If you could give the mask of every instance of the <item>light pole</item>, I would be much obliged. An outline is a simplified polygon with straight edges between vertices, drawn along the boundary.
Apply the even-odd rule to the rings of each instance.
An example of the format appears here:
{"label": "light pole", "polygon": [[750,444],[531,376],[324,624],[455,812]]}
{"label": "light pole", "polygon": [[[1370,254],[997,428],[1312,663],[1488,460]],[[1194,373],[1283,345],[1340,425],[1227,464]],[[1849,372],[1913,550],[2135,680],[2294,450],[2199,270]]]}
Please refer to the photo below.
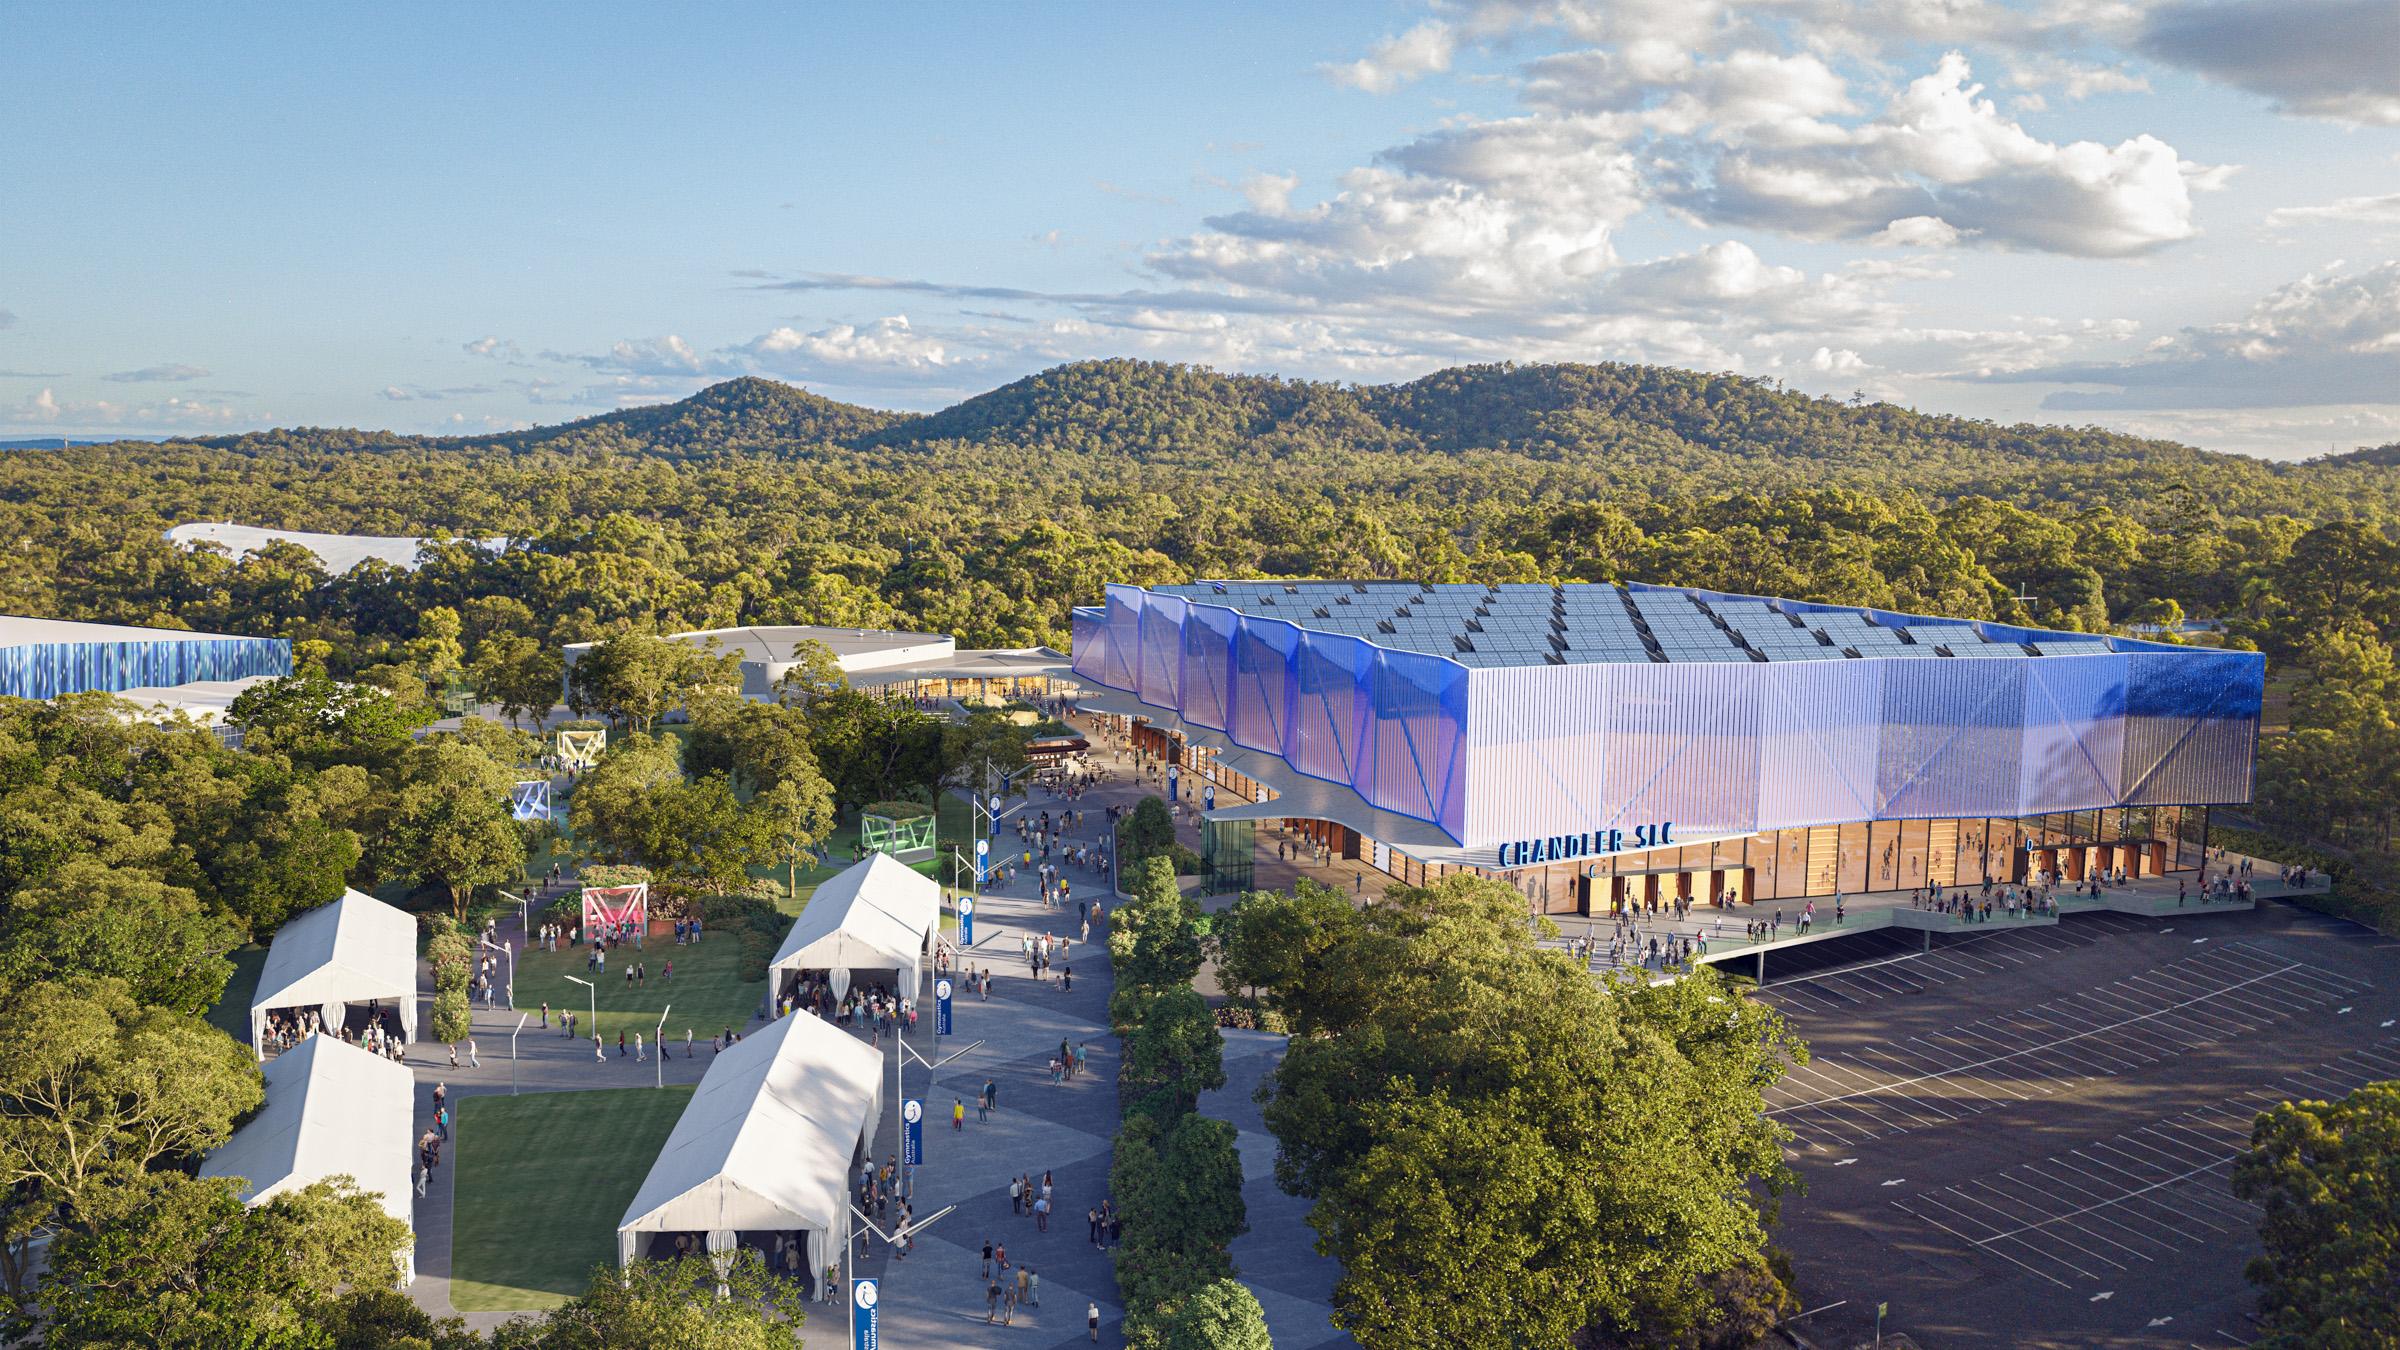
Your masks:
{"label": "light pole", "polygon": [[[899,1224],[888,1234],[853,1204],[847,1207],[849,1215],[894,1248],[913,1232],[924,1229],[956,1209],[956,1205],[949,1205],[920,1221]],[[848,1287],[855,1278],[855,1239],[853,1235],[845,1238],[843,1255],[844,1281],[844,1301],[848,1308],[851,1342],[856,1343],[857,1304]]]}
{"label": "light pole", "polygon": [[590,981],[571,975],[564,975],[565,980],[584,986],[590,997],[591,1016],[593,1033],[596,1037],[599,1033],[596,1014],[596,986]]}
{"label": "light pole", "polygon": [[528,899],[500,889],[497,893],[503,898],[517,903],[520,907],[520,927],[528,946],[532,936],[530,929]]}
{"label": "light pole", "polygon": [[663,1065],[665,1057],[663,1034],[663,1028],[672,1007],[671,1003],[663,1008],[654,1031],[654,1048],[656,1052],[655,1086],[663,1090]]}
{"label": "light pole", "polygon": [[[894,1057],[894,1094],[897,1101],[905,1103],[902,1057],[910,1058],[928,1071],[928,1082],[925,1097],[928,1101],[932,1096],[933,1072],[955,1061],[980,1047],[985,1041],[979,1039],[937,1060],[930,1060],[906,1045],[903,1037],[895,1035],[897,1051]],[[905,1122],[900,1119],[901,1108],[895,1105],[896,1137],[895,1155],[901,1159],[900,1192],[904,1199],[914,1194],[909,1181],[910,1165],[907,1161]]]}
{"label": "light pole", "polygon": [[517,1096],[518,1090],[517,1064],[518,1056],[517,1046],[519,1033],[530,1014],[521,1013],[519,1023],[511,1032],[511,1094]]}

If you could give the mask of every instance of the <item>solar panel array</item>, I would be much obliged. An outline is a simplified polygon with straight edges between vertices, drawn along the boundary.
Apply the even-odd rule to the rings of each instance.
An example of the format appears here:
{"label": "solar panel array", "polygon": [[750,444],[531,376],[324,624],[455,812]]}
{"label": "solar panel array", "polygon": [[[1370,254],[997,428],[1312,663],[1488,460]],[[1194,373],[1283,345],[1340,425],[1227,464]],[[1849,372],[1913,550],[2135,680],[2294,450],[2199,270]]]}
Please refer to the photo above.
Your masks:
{"label": "solar panel array", "polygon": [[2099,637],[2065,636],[2030,646],[1988,640],[1970,624],[1930,621],[1899,628],[1876,623],[1863,612],[1785,609],[1777,602],[1747,599],[1708,600],[1673,590],[1628,591],[1608,584],[1573,585],[1315,581],[1222,581],[1157,587],[1156,592],[1288,621],[1308,630],[1349,635],[1387,648],[1436,654],[1475,667],[1594,663],[1836,660],[1849,658],[1982,659],[2107,652],[2108,643]]}

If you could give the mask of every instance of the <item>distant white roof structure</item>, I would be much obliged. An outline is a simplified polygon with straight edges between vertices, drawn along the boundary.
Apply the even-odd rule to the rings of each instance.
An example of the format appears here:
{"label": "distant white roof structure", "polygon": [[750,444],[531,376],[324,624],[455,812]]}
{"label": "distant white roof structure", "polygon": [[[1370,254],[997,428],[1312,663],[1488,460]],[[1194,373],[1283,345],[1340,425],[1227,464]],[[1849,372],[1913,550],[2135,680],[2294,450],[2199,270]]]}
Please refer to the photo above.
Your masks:
{"label": "distant white roof structure", "polygon": [[819,1270],[849,1237],[849,1187],[854,1159],[869,1146],[882,1104],[881,1056],[857,1038],[814,1016],[796,1016],[748,1035],[713,1061],[618,1226],[620,1264],[634,1260],[646,1232],[705,1232],[709,1251],[728,1251],[743,1231],[803,1231],[809,1234],[809,1267]]}
{"label": "distant white roof structure", "polygon": [[[932,662],[945,664],[955,656],[955,640],[947,635],[808,625],[791,625],[697,630],[669,635],[669,640],[740,656],[745,697],[773,698],[776,685],[795,663],[792,653],[800,642],[817,642],[831,650],[846,676]],[[571,666],[595,644],[577,643],[563,647],[564,661]]]}
{"label": "distant white roof structure", "polygon": [[[337,1175],[351,1176],[361,1190],[377,1194],[385,1211],[413,1229],[412,1126],[414,1106],[414,1073],[402,1065],[324,1034],[308,1038],[264,1066],[265,1100],[261,1111],[200,1164],[199,1176],[244,1178],[243,1202],[255,1205]],[[403,1281],[413,1280],[413,1247],[396,1253]]]}
{"label": "distant white roof structure", "polygon": [[253,1044],[263,1054],[265,1020],[269,1010],[289,1008],[320,1009],[327,1023],[338,1027],[346,1004],[380,1000],[397,1006],[405,1040],[417,1038],[417,922],[411,915],[355,890],[346,890],[340,899],[289,920],[275,933],[250,1008]]}
{"label": "distant white roof structure", "polygon": [[144,686],[118,691],[115,696],[137,706],[139,717],[145,720],[168,720],[180,712],[197,725],[211,728],[223,722],[232,702],[244,691],[276,677],[250,676],[239,679],[200,681],[170,686]]}
{"label": "distant white roof structure", "polygon": [[[202,542],[221,545],[239,558],[279,540],[291,542],[314,553],[328,573],[339,575],[374,557],[405,570],[414,570],[423,537],[351,535],[275,529],[218,522],[180,524],[165,532],[170,541],[186,548]],[[507,546],[505,537],[481,541],[483,547],[496,551]]]}
{"label": "distant white roof structure", "polygon": [[780,988],[781,972],[814,969],[845,972],[853,969],[892,970],[897,988],[911,994],[917,987],[921,960],[939,924],[940,886],[932,879],[885,854],[875,853],[820,885],[790,929],[770,968]]}

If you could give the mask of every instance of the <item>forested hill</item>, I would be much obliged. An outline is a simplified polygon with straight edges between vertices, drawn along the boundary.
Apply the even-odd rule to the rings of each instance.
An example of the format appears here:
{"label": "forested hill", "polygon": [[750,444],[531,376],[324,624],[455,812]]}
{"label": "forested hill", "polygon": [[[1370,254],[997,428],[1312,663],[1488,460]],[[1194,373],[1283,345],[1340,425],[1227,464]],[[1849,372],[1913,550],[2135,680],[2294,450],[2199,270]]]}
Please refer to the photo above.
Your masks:
{"label": "forested hill", "polygon": [[[464,613],[468,646],[501,631],[552,644],[628,625],[683,628],[797,621],[933,629],[975,645],[1065,644],[1068,612],[1113,580],[1318,575],[1466,580],[1633,579],[2096,629],[2204,614],[2264,643],[2379,605],[2400,611],[2388,526],[2400,518],[2400,451],[2389,448],[2279,465],[2093,429],[2010,426],[1802,396],[1758,380],[1628,365],[1466,367],[1391,386],[1341,386],[1131,361],[1063,365],[923,416],[865,409],[760,378],[727,381],[681,401],[522,432],[464,439],[304,428],[180,443],[135,442],[0,454],[0,612],[325,638],[345,670],[389,662],[438,608]],[[305,552],[275,549],[241,561],[167,545],[163,530],[194,519],[344,533],[511,537],[500,555],[440,545],[414,574],[371,568],[328,579]]]}

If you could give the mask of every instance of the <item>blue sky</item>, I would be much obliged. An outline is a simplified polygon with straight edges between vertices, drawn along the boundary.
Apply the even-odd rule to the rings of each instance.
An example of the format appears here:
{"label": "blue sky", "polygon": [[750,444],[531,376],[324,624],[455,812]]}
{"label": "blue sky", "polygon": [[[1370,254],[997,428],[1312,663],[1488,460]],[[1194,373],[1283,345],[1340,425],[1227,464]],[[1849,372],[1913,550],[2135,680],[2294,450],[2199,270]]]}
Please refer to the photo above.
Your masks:
{"label": "blue sky", "polygon": [[0,434],[179,433],[313,423],[475,433],[673,398],[732,374],[761,373],[876,406],[930,408],[1061,361],[1122,354],[1327,379],[1389,381],[1472,360],[1636,360],[1732,371],[1973,416],[2090,422],[2279,457],[2400,440],[2400,31],[2390,0],[1785,0],[1769,7],[1698,0],[1462,0],[1444,5],[974,6],[13,6],[0,58]]}

